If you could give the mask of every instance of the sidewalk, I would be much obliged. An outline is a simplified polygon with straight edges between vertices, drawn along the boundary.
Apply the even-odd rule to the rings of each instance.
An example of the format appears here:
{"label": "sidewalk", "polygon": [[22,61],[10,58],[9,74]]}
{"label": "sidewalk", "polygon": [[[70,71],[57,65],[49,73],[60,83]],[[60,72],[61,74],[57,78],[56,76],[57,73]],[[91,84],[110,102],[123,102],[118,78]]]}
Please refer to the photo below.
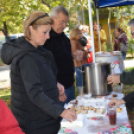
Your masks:
{"label": "sidewalk", "polygon": [[124,61],[125,67],[125,68],[129,68],[134,67],[134,59],[130,59],[129,61],[128,59]]}
{"label": "sidewalk", "polygon": [[1,67],[0,68],[0,89],[9,88],[10,86],[10,67],[8,66],[3,66]]}

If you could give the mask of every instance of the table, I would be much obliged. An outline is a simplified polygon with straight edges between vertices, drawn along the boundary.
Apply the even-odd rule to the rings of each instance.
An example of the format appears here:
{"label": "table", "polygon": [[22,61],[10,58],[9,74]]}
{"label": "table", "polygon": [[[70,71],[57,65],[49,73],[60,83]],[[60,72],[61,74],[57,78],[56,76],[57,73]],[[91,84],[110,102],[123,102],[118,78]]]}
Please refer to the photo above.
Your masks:
{"label": "table", "polygon": [[[113,125],[113,126],[109,124],[109,121],[107,113],[106,114],[106,115],[102,116],[98,116],[92,117],[83,115],[85,116],[83,122],[83,127],[74,127],[66,128],[68,127],[63,127],[59,130],[58,134],[132,134],[132,131],[130,123],[128,118],[127,111],[125,105],[124,105],[119,106],[123,108],[123,111],[121,113],[117,113],[117,121],[116,125]],[[112,98],[109,97],[113,95],[110,95],[108,96],[103,97],[105,98],[106,106],[108,103]],[[117,93],[119,97],[119,95],[121,94]],[[98,99],[97,97],[96,99]],[[119,99],[118,97],[117,99]]]}

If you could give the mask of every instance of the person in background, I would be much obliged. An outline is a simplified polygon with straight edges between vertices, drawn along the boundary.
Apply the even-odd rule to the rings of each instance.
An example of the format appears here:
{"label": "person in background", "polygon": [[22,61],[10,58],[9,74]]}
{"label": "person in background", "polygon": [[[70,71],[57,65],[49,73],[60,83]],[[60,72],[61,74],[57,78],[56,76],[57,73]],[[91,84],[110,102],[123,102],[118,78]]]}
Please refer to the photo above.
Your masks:
{"label": "person in background", "polygon": [[16,119],[13,115],[12,113],[5,103],[6,102],[3,102],[0,98],[0,134],[26,134],[24,133],[23,133],[19,126],[19,124]]}
{"label": "person in background", "polygon": [[[122,74],[118,75],[107,76],[109,77],[107,79],[108,83],[109,84],[110,84],[114,85],[118,83],[130,84],[134,84],[134,68],[132,71],[128,72],[123,72]],[[127,95],[121,100],[116,100],[116,99],[111,101],[108,105],[109,106],[113,105],[117,106],[121,104],[126,104],[127,108],[131,109],[134,108],[134,92],[131,93]],[[132,38],[134,38],[134,19],[133,19],[129,21],[128,25],[130,26]]]}
{"label": "person in background", "polygon": [[126,55],[129,45],[128,39],[124,31],[119,27],[118,26],[115,30],[115,34],[117,38],[116,43],[117,43],[122,54],[123,59],[127,58],[126,57]]}
{"label": "person in background", "polygon": [[89,52],[88,55],[89,55],[87,59],[88,64],[89,63],[92,63],[93,61],[93,57],[92,48],[91,44],[92,46],[91,41],[91,37],[89,35],[89,26],[83,25],[83,34],[87,39],[87,43],[86,47]]}
{"label": "person in background", "polygon": [[50,52],[42,47],[48,38],[49,40],[49,33],[51,29],[51,25],[53,24],[53,20],[45,13],[41,11],[34,11],[25,19],[24,24],[24,36],[14,40],[8,40],[4,43],[1,51],[1,55],[2,61],[6,64],[11,64],[11,93],[12,91],[11,100],[11,109],[14,115],[18,121],[21,128],[27,134],[57,134],[60,127],[60,122],[62,117],[66,119],[71,122],[76,119],[76,114],[73,110],[69,109],[64,109],[58,100],[65,101],[65,97],[64,88],[57,87],[60,83],[57,84],[57,70],[55,62],[51,52]]}
{"label": "person in background", "polygon": [[[71,47],[72,53],[74,56],[75,74],[76,72],[76,86],[78,93],[80,93],[82,89],[83,84],[82,81],[82,74],[81,70],[82,72],[81,66],[82,64],[86,64],[87,62],[88,50],[84,50],[84,48],[81,44],[80,42],[82,41],[79,41],[83,35],[82,32],[83,31],[78,28],[75,28],[71,30],[70,33],[70,37]],[[86,39],[85,45],[87,44],[87,40]],[[76,58],[75,56],[76,53]]]}
{"label": "person in background", "polygon": [[118,43],[118,39],[117,36],[114,40],[114,46],[113,50],[116,51],[120,51],[120,48]]}
{"label": "person in background", "polygon": [[83,25],[79,24],[78,23],[75,27],[75,28],[80,30],[83,36]]}
{"label": "person in background", "polygon": [[100,35],[101,47],[101,51],[104,51],[105,53],[106,49],[106,43],[107,39],[105,31],[104,31],[101,26],[100,24],[98,27],[97,22],[95,22],[93,23],[94,37],[95,48],[95,52],[96,52],[100,51],[99,40],[99,33]]}
{"label": "person in background", "polygon": [[[91,36],[88,35],[89,31],[86,26],[86,29],[85,27],[86,32],[84,31],[84,27],[87,25],[83,25],[77,24],[75,28],[76,29],[80,31],[78,32],[82,35],[80,35],[81,37],[79,39],[79,43],[83,46],[84,50],[89,50],[90,44],[89,46],[90,41],[90,39],[88,43],[88,38]],[[89,54],[88,57],[90,56]],[[86,45],[85,43],[86,41]]]}
{"label": "person in background", "polygon": [[44,46],[44,48],[52,52],[53,55],[57,66],[58,72],[57,77],[57,81],[63,85],[65,89],[66,97],[67,95],[67,100],[64,102],[62,102],[62,106],[64,106],[64,104],[70,102],[70,100],[76,99],[75,98],[74,81],[74,69],[73,58],[71,52],[71,46],[70,41],[66,35],[65,35],[63,31],[66,27],[67,23],[69,19],[69,14],[67,10],[63,7],[62,6],[58,6],[51,9],[50,16],[53,20],[54,22],[52,26],[52,28],[50,32],[50,39],[47,40]]}

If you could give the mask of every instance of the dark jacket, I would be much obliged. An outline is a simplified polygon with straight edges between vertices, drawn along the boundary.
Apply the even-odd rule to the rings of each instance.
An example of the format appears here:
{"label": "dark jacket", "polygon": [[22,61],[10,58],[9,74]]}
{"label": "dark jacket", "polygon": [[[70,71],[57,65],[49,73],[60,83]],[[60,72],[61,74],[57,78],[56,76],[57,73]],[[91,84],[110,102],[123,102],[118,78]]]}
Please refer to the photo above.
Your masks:
{"label": "dark jacket", "polygon": [[[130,72],[123,72],[120,76],[120,82],[126,84],[134,84],[134,69]],[[127,108],[131,109],[134,108],[134,92],[131,93],[127,95],[123,98],[126,103]]]}
{"label": "dark jacket", "polygon": [[114,43],[115,41],[114,46],[114,51],[120,51],[120,47],[118,41],[118,39],[114,39]]}
{"label": "dark jacket", "polygon": [[53,55],[55,59],[58,70],[58,73],[57,78],[58,82],[62,84],[63,86],[64,84],[65,89],[66,89],[72,86],[74,81],[74,69],[73,60],[71,52],[71,46],[70,41],[66,36],[64,33],[64,32],[60,34],[57,34],[55,31],[51,30],[50,33],[50,39],[48,39],[44,45],[44,49],[45,48],[52,52]]}
{"label": "dark jacket", "polygon": [[120,51],[123,53],[127,53],[129,45],[128,39],[125,33],[122,33],[118,39],[118,44],[121,44],[119,45],[120,47]]}
{"label": "dark jacket", "polygon": [[21,37],[16,40],[8,41],[4,44],[2,49],[1,52],[1,57],[4,63],[7,64],[11,64],[11,94],[12,92],[11,101],[11,109],[13,113],[17,119],[20,125],[20,126],[26,134],[42,134],[46,133],[47,134],[56,133],[60,126],[59,123],[62,119],[58,116],[63,112],[64,109],[60,106],[58,98],[59,95],[57,87],[57,80],[56,78],[57,72],[54,60],[52,56],[51,52],[48,51],[41,47],[36,48],[32,45],[23,37]]}

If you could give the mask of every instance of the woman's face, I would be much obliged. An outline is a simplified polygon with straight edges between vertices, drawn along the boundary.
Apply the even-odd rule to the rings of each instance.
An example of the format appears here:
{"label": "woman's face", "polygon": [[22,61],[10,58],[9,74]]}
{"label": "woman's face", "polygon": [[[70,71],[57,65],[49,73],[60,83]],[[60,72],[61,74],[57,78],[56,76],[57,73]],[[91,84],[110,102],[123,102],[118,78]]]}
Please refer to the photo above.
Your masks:
{"label": "woman's face", "polygon": [[82,30],[80,30],[77,34],[76,39],[80,39],[83,35]]}
{"label": "woman's face", "polygon": [[116,29],[115,31],[115,35],[118,37],[119,37],[121,33]]}
{"label": "woman's face", "polygon": [[46,41],[46,40],[50,38],[49,33],[51,29],[51,25],[42,25],[38,26],[36,30],[32,28],[34,27],[30,26],[31,35],[31,39],[32,45],[34,45],[36,47],[44,45],[44,44]]}

